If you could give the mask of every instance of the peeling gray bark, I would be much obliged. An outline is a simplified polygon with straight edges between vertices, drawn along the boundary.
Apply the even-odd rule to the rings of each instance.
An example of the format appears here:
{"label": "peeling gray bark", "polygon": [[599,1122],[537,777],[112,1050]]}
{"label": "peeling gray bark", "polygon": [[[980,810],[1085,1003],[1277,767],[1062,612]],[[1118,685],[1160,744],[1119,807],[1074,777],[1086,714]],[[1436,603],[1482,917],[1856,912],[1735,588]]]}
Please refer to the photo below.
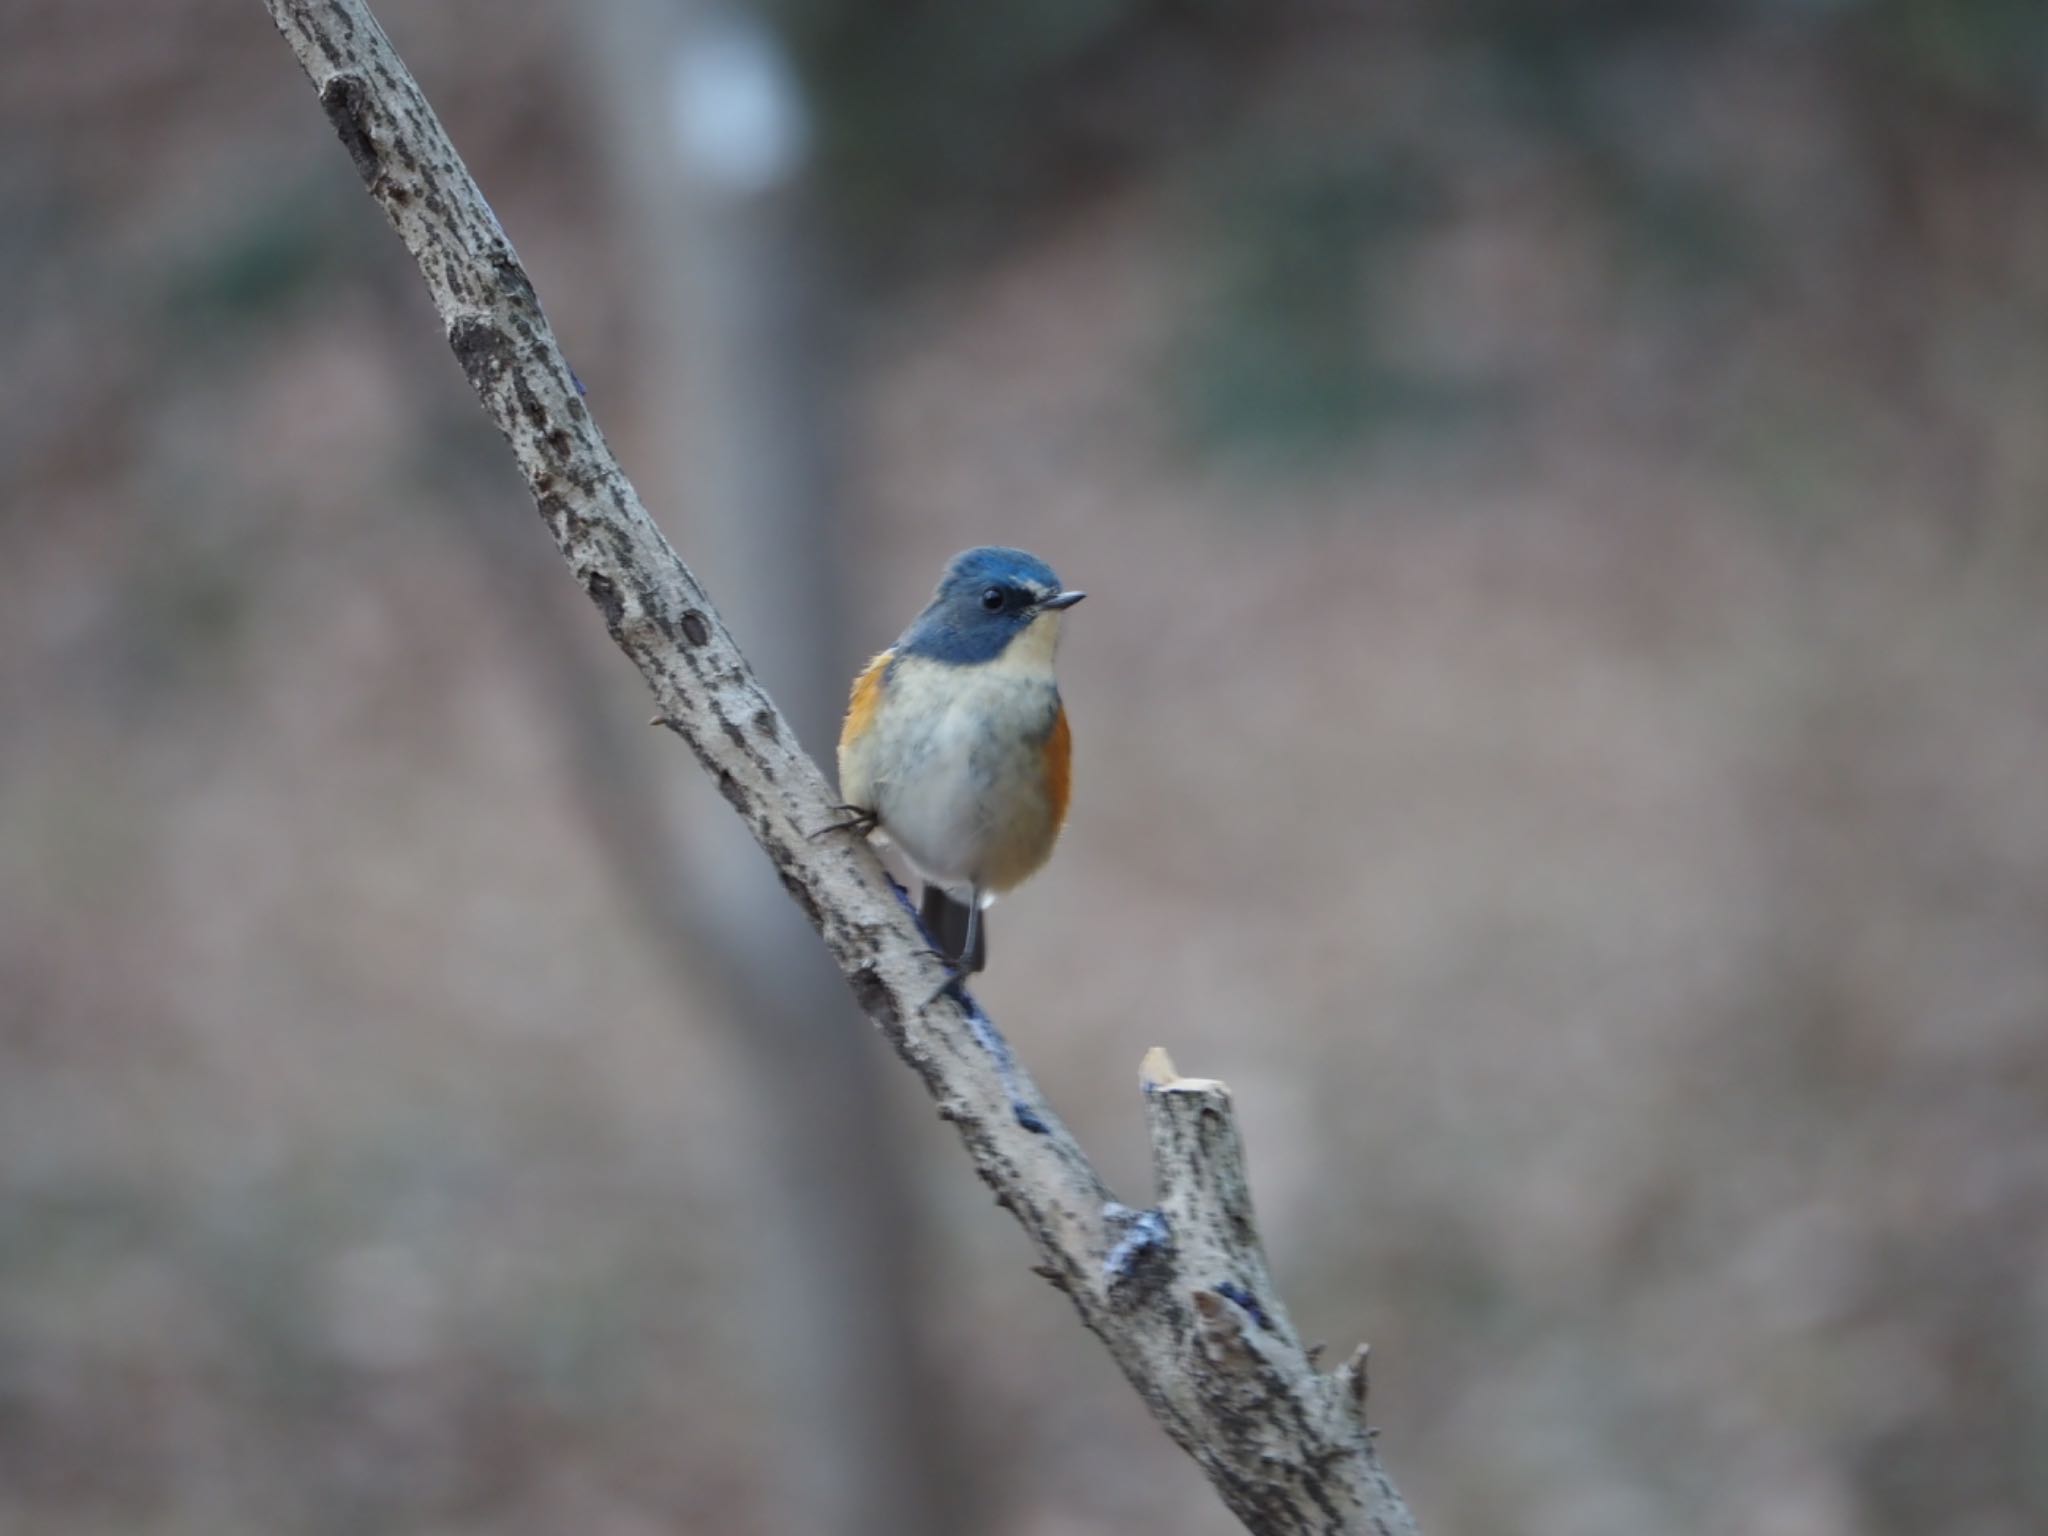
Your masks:
{"label": "peeling gray bark", "polygon": [[1159,1203],[1139,1211],[1118,1202],[977,1006],[934,993],[946,977],[871,849],[843,834],[812,836],[835,819],[829,787],[751,671],[702,588],[654,524],[600,434],[511,245],[416,84],[361,0],[264,0],[359,173],[418,265],[464,374],[508,444],[562,556],[655,696],[662,720],[688,745],[752,834],[844,974],[861,1009],[920,1078],[961,1137],[978,1173],[1038,1250],[1038,1272],[1066,1294],[1172,1438],[1200,1463],[1232,1511],[1254,1533],[1414,1533],[1414,1521],[1379,1464],[1365,1420],[1364,1351],[1333,1374],[1316,1369],[1274,1291],[1253,1220],[1247,1175],[1229,1095],[1221,1083],[1177,1077],[1162,1051],[1147,1055],[1143,1076]]}

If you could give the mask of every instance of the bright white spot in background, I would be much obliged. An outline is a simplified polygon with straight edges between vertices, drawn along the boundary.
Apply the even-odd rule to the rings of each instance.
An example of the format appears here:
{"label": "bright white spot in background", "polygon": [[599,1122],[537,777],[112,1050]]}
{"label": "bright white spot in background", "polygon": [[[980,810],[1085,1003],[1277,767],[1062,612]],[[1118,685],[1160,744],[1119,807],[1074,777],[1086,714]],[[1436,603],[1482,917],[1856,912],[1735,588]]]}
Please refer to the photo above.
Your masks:
{"label": "bright white spot in background", "polygon": [[763,24],[746,15],[730,15],[701,26],[679,49],[671,77],[671,118],[679,148],[694,172],[733,192],[763,193],[794,174],[807,150],[808,126],[800,91],[781,46]]}

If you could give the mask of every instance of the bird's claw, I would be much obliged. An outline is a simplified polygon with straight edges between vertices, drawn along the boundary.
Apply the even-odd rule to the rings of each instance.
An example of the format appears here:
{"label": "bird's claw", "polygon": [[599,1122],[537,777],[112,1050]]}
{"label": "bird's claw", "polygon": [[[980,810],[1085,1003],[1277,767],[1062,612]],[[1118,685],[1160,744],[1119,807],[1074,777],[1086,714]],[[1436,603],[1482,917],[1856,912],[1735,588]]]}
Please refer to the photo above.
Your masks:
{"label": "bird's claw", "polygon": [[879,822],[873,811],[846,804],[832,806],[836,812],[849,813],[844,820],[832,822],[809,833],[808,840],[815,841],[836,832],[852,831],[863,837],[873,831]]}
{"label": "bird's claw", "polygon": [[966,991],[966,986],[973,973],[966,967],[966,955],[949,955],[934,946],[923,951],[946,969],[946,978],[926,999],[924,1005],[927,1009],[949,994],[955,995],[963,1004],[972,1007],[972,1003]]}

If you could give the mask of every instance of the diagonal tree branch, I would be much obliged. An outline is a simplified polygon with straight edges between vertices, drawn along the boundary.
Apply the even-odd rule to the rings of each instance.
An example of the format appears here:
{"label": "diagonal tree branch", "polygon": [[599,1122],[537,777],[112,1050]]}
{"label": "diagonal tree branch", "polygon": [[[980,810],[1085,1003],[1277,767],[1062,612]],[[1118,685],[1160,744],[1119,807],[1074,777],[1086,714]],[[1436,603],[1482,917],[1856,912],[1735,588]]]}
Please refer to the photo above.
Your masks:
{"label": "diagonal tree branch", "polygon": [[1253,1224],[1246,1175],[1229,1095],[1220,1083],[1179,1078],[1161,1051],[1148,1056],[1143,1073],[1161,1203],[1141,1211],[1119,1204],[977,1006],[948,997],[925,1003],[945,977],[902,897],[864,843],[811,835],[834,818],[827,784],[752,673],[701,587],[649,517],[595,424],[510,243],[410,74],[362,0],[264,0],[360,175],[418,265],[459,364],[508,445],[565,560],[656,697],[662,719],[686,742],[746,824],[845,975],[860,1007],[917,1075],[959,1132],[978,1173],[1039,1251],[1039,1272],[1066,1294],[1173,1439],[1199,1462],[1234,1513],[1254,1532],[1412,1534],[1414,1521],[1379,1465],[1364,1418],[1364,1355],[1330,1375],[1316,1370],[1275,1295]]}

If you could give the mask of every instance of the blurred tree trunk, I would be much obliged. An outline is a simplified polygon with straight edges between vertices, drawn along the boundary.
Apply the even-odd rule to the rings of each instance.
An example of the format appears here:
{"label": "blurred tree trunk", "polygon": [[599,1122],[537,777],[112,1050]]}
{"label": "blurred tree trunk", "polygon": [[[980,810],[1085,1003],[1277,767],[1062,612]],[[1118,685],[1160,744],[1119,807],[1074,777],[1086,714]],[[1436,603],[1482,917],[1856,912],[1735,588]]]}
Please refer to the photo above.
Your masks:
{"label": "blurred tree trunk", "polygon": [[[611,104],[610,159],[644,334],[635,415],[655,452],[638,466],[677,537],[698,553],[729,620],[750,637],[750,657],[810,750],[828,758],[849,673],[834,500],[827,328],[803,212],[804,107],[776,39],[751,15],[711,0],[611,0],[591,31],[595,98]],[[746,1203],[767,1217],[747,1272],[758,1299],[751,1326],[782,1427],[780,1529],[862,1536],[956,1532],[957,1470],[943,1397],[918,1334],[920,1269],[908,1179],[882,1103],[882,1059],[830,964],[745,830],[699,776],[676,772],[658,781],[678,847],[627,856],[662,860],[633,883],[671,886],[660,909],[683,908],[693,950],[716,965],[738,1053],[760,1087],[759,1144],[731,1165],[751,1181]],[[622,850],[646,847],[626,816],[609,840]]]}

